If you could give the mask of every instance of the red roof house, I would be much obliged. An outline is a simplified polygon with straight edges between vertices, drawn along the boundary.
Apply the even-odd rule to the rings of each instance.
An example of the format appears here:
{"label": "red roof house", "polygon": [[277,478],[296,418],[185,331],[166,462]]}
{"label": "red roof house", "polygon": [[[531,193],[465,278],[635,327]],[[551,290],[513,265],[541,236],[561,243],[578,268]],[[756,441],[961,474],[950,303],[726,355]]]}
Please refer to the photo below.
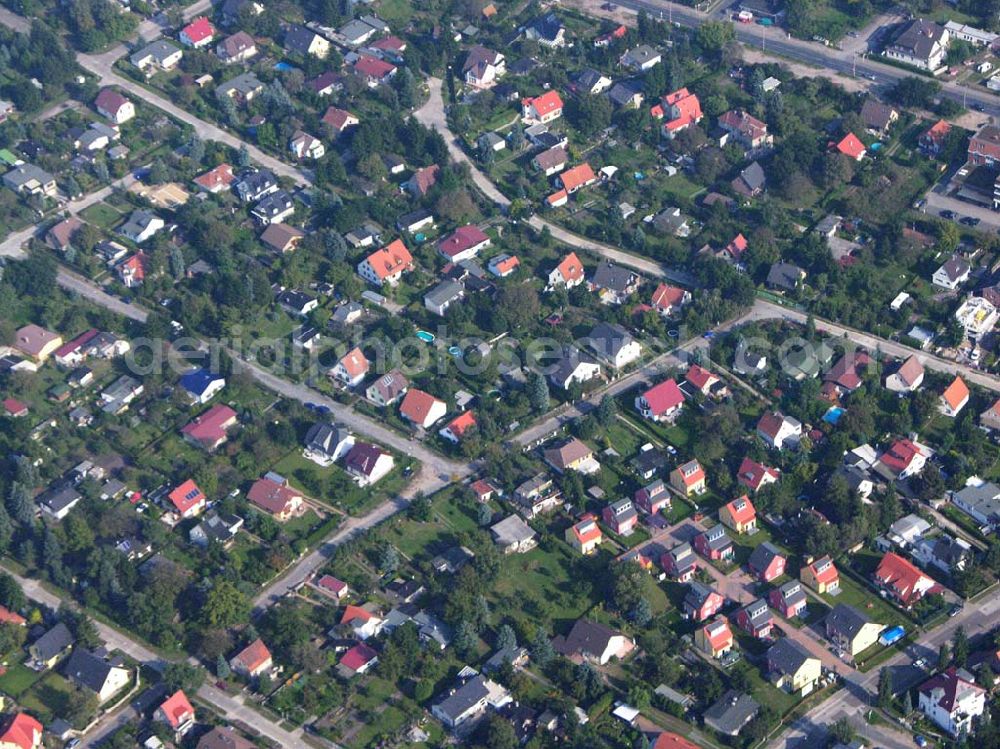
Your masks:
{"label": "red roof house", "polygon": [[349,587],[347,583],[336,578],[328,574],[324,574],[315,581],[314,585],[323,593],[339,600],[345,597],[349,592]]}
{"label": "red roof house", "polygon": [[214,450],[226,441],[229,429],[237,423],[237,413],[229,407],[224,405],[215,405],[207,411],[195,418],[181,429],[182,436],[189,441],[208,450]]}
{"label": "red roof house", "polygon": [[450,235],[440,240],[437,244],[438,252],[446,259],[456,263],[465,260],[474,258],[478,252],[490,245],[490,238],[475,225],[467,225],[458,228]]}
{"label": "red roof house", "polygon": [[369,87],[374,87],[386,81],[394,76],[397,70],[396,66],[384,61],[369,55],[361,55],[354,65],[354,69],[355,73],[364,79]]}
{"label": "red roof house", "polygon": [[247,494],[247,498],[250,503],[270,514],[277,520],[284,521],[292,517],[302,506],[304,501],[302,495],[291,487],[286,480],[275,474],[269,474],[254,483]]}
{"label": "red roof house", "polygon": [[751,533],[756,527],[756,509],[748,497],[745,495],[731,501],[722,507],[719,512],[719,519],[722,524],[738,533]]}
{"label": "red roof house", "polygon": [[840,142],[836,144],[836,150],[854,160],[859,161],[863,159],[866,153],[866,149],[863,143],[852,133],[848,133]]}
{"label": "red roof house", "polygon": [[377,663],[377,652],[371,647],[364,643],[358,643],[345,652],[344,656],[340,659],[340,665],[352,672],[358,674],[363,674]]}
{"label": "red roof house", "polygon": [[686,88],[682,88],[662,97],[660,105],[664,117],[669,118],[663,126],[663,131],[665,135],[672,138],[677,133],[700,121],[703,115],[698,97]]}
{"label": "red roof house", "polygon": [[697,364],[693,364],[689,368],[685,376],[685,380],[693,387],[704,395],[708,395],[713,387],[720,381],[719,377]]}
{"label": "red roof house", "polygon": [[563,188],[568,194],[572,194],[581,188],[592,184],[598,180],[589,163],[584,163],[566,170],[559,175],[558,179]]}
{"label": "red roof house", "polygon": [[97,329],[91,328],[54,351],[53,355],[57,363],[61,366],[70,367],[75,366],[83,362],[85,358],[85,354],[84,347],[100,333]]}
{"label": "red roof house", "polygon": [[926,463],[928,452],[924,446],[907,438],[903,438],[895,441],[879,458],[879,463],[892,478],[903,479],[920,473]]}
{"label": "red roof house", "polygon": [[412,423],[424,429],[428,428],[443,417],[448,409],[445,403],[426,392],[412,387],[407,392],[400,406],[400,415]]}
{"label": "red roof house", "polygon": [[19,400],[12,398],[8,398],[3,401],[4,410],[7,416],[14,418],[22,417],[27,415],[29,411],[28,406]]}
{"label": "red roof house", "polygon": [[563,102],[558,92],[553,89],[537,97],[522,99],[522,117],[526,120],[544,123],[549,122],[561,116],[563,109]]}
{"label": "red roof house", "polygon": [[778,469],[766,466],[755,461],[749,458],[744,458],[738,470],[737,478],[739,483],[751,491],[755,493],[763,486],[776,482],[780,477],[780,472]]}
{"label": "red roof house", "polygon": [[665,316],[673,316],[679,313],[684,304],[688,303],[691,299],[690,292],[679,287],[669,285],[664,283],[660,283],[653,293],[651,301],[651,306]]}
{"label": "red roof house", "polygon": [[[26,619],[18,613],[12,611],[4,606],[0,606],[0,623],[9,624],[13,624],[17,626],[26,626]],[[2,742],[0,742],[0,746],[2,746]]]}
{"label": "red roof house", "polygon": [[873,576],[876,585],[892,594],[903,607],[909,608],[925,596],[940,590],[941,586],[906,559],[894,553],[890,552],[885,554]]}
{"label": "red roof house", "polygon": [[232,166],[226,163],[224,163],[194,178],[193,180],[198,187],[205,192],[215,194],[228,189],[235,178]]}
{"label": "red roof house", "polygon": [[635,400],[635,407],[644,417],[655,422],[671,422],[677,418],[683,406],[684,397],[675,380],[671,378],[638,395]]}
{"label": "red roof house", "polygon": [[42,736],[44,729],[41,723],[33,717],[25,713],[18,713],[5,717],[0,725],[0,746],[21,749],[37,749],[42,746]]}
{"label": "red roof house", "polygon": [[165,722],[178,734],[183,734],[194,725],[195,711],[183,690],[178,690],[158,707],[155,717],[159,720]]}
{"label": "red roof house", "polygon": [[468,431],[472,428],[476,426],[476,420],[473,411],[465,411],[456,417],[438,432],[441,436],[455,443],[460,443]]}
{"label": "red roof house", "polygon": [[346,110],[331,106],[326,111],[321,120],[325,124],[329,125],[337,134],[341,134],[350,127],[360,124],[360,120],[357,116]]}
{"label": "red roof house", "polygon": [[205,17],[199,17],[183,28],[179,35],[180,41],[187,46],[198,48],[209,45],[216,34],[216,30],[212,23]]}
{"label": "red roof house", "polygon": [[204,494],[192,479],[188,479],[169,493],[168,498],[181,518],[190,518],[199,515],[205,508],[207,500]]}

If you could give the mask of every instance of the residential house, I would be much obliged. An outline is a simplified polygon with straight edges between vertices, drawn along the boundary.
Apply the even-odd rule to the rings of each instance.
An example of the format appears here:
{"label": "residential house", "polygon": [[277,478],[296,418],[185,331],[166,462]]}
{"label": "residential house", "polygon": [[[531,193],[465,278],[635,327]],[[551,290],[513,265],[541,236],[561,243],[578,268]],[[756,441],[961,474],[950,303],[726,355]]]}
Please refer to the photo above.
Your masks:
{"label": "residential house", "polygon": [[618,108],[629,108],[636,109],[641,106],[644,100],[644,94],[641,80],[625,80],[614,83],[608,92],[607,97],[614,106]]}
{"label": "residential house", "polygon": [[885,385],[888,390],[899,393],[914,392],[919,389],[923,381],[925,372],[923,366],[916,354],[910,356],[893,372],[886,377]]}
{"label": "residential house", "polygon": [[694,550],[689,542],[682,542],[675,545],[661,555],[660,560],[660,566],[669,577],[678,582],[688,582],[692,580],[698,569],[698,562]]}
{"label": "residential house", "polygon": [[585,555],[589,554],[597,550],[603,540],[603,534],[593,515],[588,512],[576,523],[567,528],[564,535],[566,542],[578,552]]}
{"label": "residential house", "polygon": [[402,398],[409,386],[409,380],[398,370],[393,370],[380,377],[366,389],[366,398],[377,406],[384,407],[395,404]]}
{"label": "residential house", "polygon": [[251,214],[262,226],[274,223],[281,223],[294,215],[295,209],[292,197],[283,190],[279,190],[262,198],[251,210]]}
{"label": "residential house", "polygon": [[247,61],[257,55],[257,47],[254,38],[249,34],[243,31],[239,31],[220,41],[216,47],[216,55],[224,64],[230,64]]}
{"label": "residential house", "polygon": [[273,667],[273,659],[271,653],[261,638],[258,637],[228,661],[233,673],[247,679],[254,679],[270,671]]}
{"label": "residential house", "polygon": [[135,109],[134,104],[112,88],[104,88],[98,94],[94,101],[94,105],[97,112],[117,125],[121,125],[135,117]]}
{"label": "residential house", "polygon": [[404,214],[397,219],[396,226],[399,231],[414,234],[426,228],[435,228],[435,217],[430,211],[421,208]]}
{"label": "residential house", "polygon": [[210,21],[205,17],[199,17],[183,27],[179,34],[179,39],[183,45],[197,49],[208,46],[212,41],[216,34],[216,30]]}
{"label": "residential house", "polygon": [[908,609],[924,597],[940,589],[933,579],[928,576],[906,559],[892,552],[888,552],[884,555],[872,577],[876,586],[892,595],[898,603]]}
{"label": "residential house", "polygon": [[178,517],[182,519],[192,518],[201,514],[206,507],[207,499],[201,490],[192,479],[188,479],[171,491],[167,497]]}
{"label": "residential house", "polygon": [[161,704],[154,713],[154,721],[166,723],[174,733],[175,737],[183,737],[195,724],[195,711],[183,690],[178,690]]}
{"label": "residential house", "polygon": [[1000,311],[995,304],[985,296],[971,296],[965,299],[954,314],[955,319],[962,328],[965,336],[975,342],[979,342],[984,336],[992,332],[997,322],[1000,318]]}
{"label": "residential house", "polygon": [[503,253],[490,259],[487,266],[488,271],[492,274],[500,278],[504,278],[509,276],[515,272],[520,265],[520,259],[515,255],[511,255]]}
{"label": "residential house", "polygon": [[214,406],[195,418],[181,429],[182,437],[189,442],[208,451],[213,451],[223,444],[228,438],[228,431],[239,422],[236,412],[228,406],[219,404]]}
{"label": "residential house", "polygon": [[38,720],[26,713],[17,712],[4,717],[0,722],[0,749],[42,749],[44,727]]}
{"label": "residential house", "polygon": [[372,56],[362,54],[353,65],[354,74],[370,88],[375,88],[390,81],[397,74],[397,66]]}
{"label": "residential house", "polygon": [[689,620],[697,622],[702,622],[716,615],[725,603],[725,598],[709,587],[698,581],[693,581],[688,584],[688,589],[682,604],[685,617]]}
{"label": "residential house", "polygon": [[179,385],[185,392],[190,403],[194,405],[203,405],[210,401],[215,395],[225,387],[226,380],[221,374],[213,373],[206,369],[200,368],[184,373],[179,379]]}
{"label": "residential house", "polygon": [[588,292],[597,292],[602,302],[606,304],[621,305],[633,294],[637,291],[642,281],[641,277],[629,269],[612,263],[603,259],[598,265],[588,283]]}
{"label": "residential house", "polygon": [[437,246],[438,253],[447,260],[456,263],[475,258],[478,252],[490,245],[490,238],[475,225],[466,225],[459,228],[446,237],[438,241]]}
{"label": "residential house", "polygon": [[367,673],[373,667],[378,663],[378,656],[376,651],[365,643],[358,643],[346,651],[339,662],[340,666],[351,675]]}
{"label": "residential house", "polygon": [[489,529],[495,543],[503,554],[507,555],[517,553],[524,553],[534,548],[537,543],[537,533],[516,514],[512,514],[491,526]]}
{"label": "residential house", "polygon": [[635,400],[635,408],[643,417],[655,422],[673,423],[679,415],[683,407],[684,397],[675,380],[671,378],[656,385],[637,396]]}
{"label": "residential house", "polygon": [[384,285],[397,286],[403,274],[413,269],[413,257],[400,239],[396,239],[388,245],[374,252],[359,263],[357,267],[358,275],[373,285],[380,287]]}
{"label": "residential house", "polygon": [[697,96],[686,88],[682,88],[663,96],[658,104],[652,108],[652,116],[656,119],[665,119],[666,121],[662,126],[663,134],[669,138],[673,138],[678,133],[699,122],[703,116],[700,102]]}
{"label": "residential house", "polygon": [[665,317],[676,317],[685,305],[691,301],[691,296],[690,292],[679,287],[669,285],[661,282],[654,291],[650,303],[653,308]]}
{"label": "residential house", "polygon": [[944,391],[940,397],[940,401],[939,410],[945,415],[952,418],[956,417],[969,401],[970,395],[970,391],[960,376],[956,376],[952,382]]}
{"label": "residential house", "polygon": [[981,427],[991,432],[1000,430],[1000,399],[998,399],[988,408],[979,415],[979,423]]}
{"label": "residential house", "polygon": [[903,480],[911,476],[918,475],[923,469],[927,460],[932,454],[929,448],[922,444],[907,438],[903,438],[895,441],[878,459],[875,469],[879,474],[890,480]]}
{"label": "residential house", "polygon": [[676,206],[670,206],[657,213],[653,219],[652,224],[657,230],[670,235],[685,238],[689,236],[691,228],[687,217],[683,215],[680,208]]}
{"label": "residential house", "polygon": [[328,126],[335,136],[339,136],[348,130],[360,124],[360,119],[355,115],[349,111],[332,106],[329,106],[321,119],[322,123]]}
{"label": "residential house", "polygon": [[199,189],[204,192],[213,194],[217,194],[230,189],[235,177],[232,166],[226,163],[223,163],[208,171],[200,175],[193,180]]}
{"label": "residential house", "polygon": [[444,316],[450,307],[465,298],[465,287],[459,281],[445,280],[436,285],[431,291],[424,295],[424,302],[425,308],[437,315]]}
{"label": "residential house", "polygon": [[769,484],[776,484],[782,473],[776,468],[772,468],[749,458],[744,458],[735,476],[737,481],[755,494],[763,487]]}
{"label": "residential house", "polygon": [[608,90],[612,85],[612,79],[600,72],[592,68],[587,68],[580,72],[576,77],[574,81],[573,87],[576,92],[583,94],[598,95]]}
{"label": "residential house", "polygon": [[243,519],[238,516],[229,514],[221,514],[213,510],[205,514],[200,522],[189,531],[189,541],[193,544],[202,548],[208,548],[211,544],[216,543],[227,549],[232,545],[244,523]]}
{"label": "residential house", "polygon": [[38,671],[51,668],[67,654],[74,645],[74,637],[64,622],[59,622],[47,630],[32,643],[28,647],[28,653],[32,661],[31,666]]}
{"label": "residential house", "polygon": [[345,582],[338,579],[328,574],[325,574],[315,579],[312,584],[317,590],[327,596],[332,598],[337,601],[343,600],[350,592],[349,585]]}
{"label": "residential house", "polygon": [[721,697],[703,713],[703,720],[706,725],[724,735],[735,736],[758,714],[760,706],[750,695],[731,690]]}
{"label": "residential house", "polygon": [[304,499],[300,492],[291,487],[287,480],[277,474],[269,472],[262,478],[255,482],[247,493],[247,499],[251,505],[270,514],[276,521],[285,522],[300,512],[304,505]]}
{"label": "residential house", "polygon": [[286,254],[294,251],[306,235],[302,230],[285,224],[269,224],[260,237],[261,242],[274,251],[280,254]]}
{"label": "residential house", "polygon": [[899,113],[896,109],[873,98],[867,98],[862,106],[860,116],[867,130],[872,134],[878,137],[884,137],[892,126],[899,119]]}
{"label": "residential house", "polygon": [[583,384],[601,375],[601,366],[587,354],[580,352],[575,346],[567,345],[560,352],[556,361],[549,366],[548,380],[554,385],[567,391],[576,384]]}
{"label": "residential house", "polygon": [[347,452],[344,461],[344,468],[361,487],[372,485],[389,473],[394,468],[394,457],[373,444],[358,442]]}
{"label": "residential house", "polygon": [[839,572],[829,555],[825,555],[805,565],[800,571],[800,581],[820,594],[836,594],[839,590]]}
{"label": "residential house", "polygon": [[131,680],[131,673],[121,660],[117,658],[110,660],[82,647],[77,647],[67,661],[64,670],[67,679],[82,688],[94,694],[99,704],[104,704],[129,684]]}
{"label": "residential house", "polygon": [[475,723],[490,709],[496,710],[511,702],[512,698],[507,690],[498,684],[473,671],[474,675],[455,688],[449,690],[446,696],[431,706],[432,715],[453,731]]}
{"label": "residential house", "polygon": [[707,487],[705,471],[697,460],[691,460],[679,466],[671,472],[669,477],[670,485],[685,497],[700,495],[707,491]]}
{"label": "residential house", "polygon": [[348,427],[342,424],[322,422],[312,425],[306,435],[303,456],[322,467],[328,467],[348,453],[355,443],[354,438]]}
{"label": "residential house", "polygon": [[78,231],[84,226],[84,222],[75,216],[71,216],[56,224],[45,233],[45,242],[50,248],[61,251],[66,251],[72,244],[73,238]]}
{"label": "residential house", "polygon": [[276,177],[268,170],[256,170],[243,173],[235,183],[234,188],[241,201],[245,203],[255,202],[280,190]]}
{"label": "residential house", "polygon": [[414,198],[422,198],[432,189],[440,175],[440,167],[435,164],[416,170],[412,176],[400,186],[405,190],[411,194]]}
{"label": "residential house", "polygon": [[695,536],[692,543],[696,551],[702,556],[712,561],[731,559],[734,555],[734,546],[726,531],[725,527],[719,524]]}
{"label": "residential house", "polygon": [[13,346],[16,350],[38,363],[43,363],[63,345],[63,339],[59,334],[49,331],[35,324],[29,324],[20,328],[15,332]]}
{"label": "residential house", "polygon": [[467,433],[477,425],[474,413],[471,411],[464,411],[454,418],[438,431],[439,435],[444,438],[457,445],[461,443]]}
{"label": "residential house", "polygon": [[184,55],[182,50],[167,40],[160,39],[149,44],[132,54],[129,59],[131,63],[148,77],[160,70],[167,71],[176,67]]}
{"label": "residential house", "polygon": [[1000,487],[996,483],[979,481],[970,483],[962,489],[951,494],[951,502],[982,526],[991,527],[1000,525]]}
{"label": "residential house", "polygon": [[[717,618],[697,629],[694,636],[695,646],[705,654],[717,659],[722,657],[732,649],[734,642],[734,637],[727,619],[721,615]],[[659,749],[659,744],[653,744],[651,748]]]}
{"label": "residential house", "polygon": [[259,95],[263,92],[265,87],[263,82],[259,80],[253,72],[244,72],[219,85],[215,90],[216,98],[230,98],[241,106],[246,107]]}
{"label": "residential house", "polygon": [[562,116],[563,108],[563,102],[558,92],[554,90],[550,90],[539,96],[522,99],[522,119],[527,123],[548,123]]}
{"label": "residential house", "polygon": [[572,471],[583,473],[593,473],[599,470],[599,465],[595,459],[593,450],[578,438],[572,438],[554,447],[544,450],[544,460],[559,473],[565,473]]}
{"label": "residential house", "polygon": [[325,147],[320,140],[301,130],[297,130],[292,136],[289,142],[289,150],[295,159],[300,160],[304,159],[315,160],[321,158],[325,153]]}
{"label": "residential house", "polygon": [[427,429],[446,415],[447,409],[445,402],[438,399],[426,392],[412,387],[406,393],[400,407],[400,415],[409,422],[422,429]]}
{"label": "residential house", "polygon": [[968,281],[971,271],[971,264],[959,255],[953,255],[936,270],[932,277],[932,283],[936,286],[953,291]]}
{"label": "residential house", "polygon": [[779,450],[797,445],[802,433],[802,424],[796,419],[776,411],[770,411],[762,415],[757,424],[756,433],[769,447]]}
{"label": "residential house", "polygon": [[743,197],[748,198],[757,197],[765,191],[766,187],[766,176],[763,169],[757,161],[755,161],[740,171],[738,175],[730,183],[733,190]]}
{"label": "residential house", "polygon": [[532,21],[524,27],[523,32],[526,39],[537,42],[543,46],[553,48],[565,46],[565,28],[555,13],[549,12]]}
{"label": "residential house", "polygon": [[625,498],[613,502],[604,508],[602,514],[603,522],[616,534],[620,536],[628,536],[633,532],[638,521],[638,514],[631,499]]}
{"label": "residential house", "polygon": [[593,184],[597,181],[597,177],[588,163],[582,164],[568,169],[559,174],[557,181],[560,184],[567,195],[572,195],[580,189]]}
{"label": "residential house", "polygon": [[38,497],[37,502],[43,514],[52,520],[61,521],[77,506],[82,499],[82,495],[71,485],[65,485],[46,491]]}
{"label": "residential house", "polygon": [[800,284],[806,277],[806,272],[795,264],[779,261],[771,265],[765,282],[768,288],[781,292],[792,292],[799,288]]}
{"label": "residential house", "polygon": [[304,317],[319,306],[319,299],[307,293],[291,289],[281,289],[277,294],[275,300],[279,305],[290,314]]}
{"label": "residential house", "polygon": [[908,22],[882,51],[884,56],[926,71],[935,72],[944,64],[950,40],[950,32],[940,25],[931,21],[920,18]]}
{"label": "residential house", "polygon": [[804,696],[812,692],[822,675],[822,663],[799,643],[787,637],[779,639],[766,653],[768,680],[778,688],[793,694]]}
{"label": "residential house", "polygon": [[574,624],[569,634],[564,637],[560,635],[553,638],[552,645],[557,652],[576,662],[593,662],[603,667],[614,658],[621,660],[627,657],[635,647],[634,641],[622,633],[606,626],[586,619],[579,619]]}
{"label": "residential house", "polygon": [[661,62],[662,58],[660,53],[648,45],[643,44],[629,50],[620,58],[619,62],[622,66],[638,72],[645,72]]}
{"label": "residential house", "polygon": [[641,345],[621,325],[604,322],[599,322],[591,331],[587,338],[588,346],[602,361],[616,369],[624,367],[638,360],[641,356]]}
{"label": "residential house", "polygon": [[462,73],[466,84],[478,88],[490,88],[506,73],[506,64],[504,55],[494,50],[488,49],[477,44],[469,50],[462,68]]}
{"label": "residential house", "polygon": [[284,47],[290,53],[304,58],[312,56],[323,60],[328,56],[330,48],[330,42],[316,32],[301,26],[293,25],[288,28],[284,38]]}
{"label": "residential house", "polygon": [[55,178],[48,172],[32,164],[23,164],[11,169],[3,175],[3,184],[16,193],[26,195],[36,195],[55,196],[58,190]]}
{"label": "residential house", "polygon": [[800,582],[792,579],[777,588],[772,589],[769,593],[768,598],[770,605],[786,618],[800,616],[807,607],[808,597]]}
{"label": "residential house", "polygon": [[773,136],[768,131],[767,124],[751,115],[743,109],[734,109],[726,112],[718,117],[718,126],[748,152],[758,153],[773,146]]}
{"label": "residential house", "polygon": [[973,727],[973,720],[981,717],[985,710],[986,690],[977,684],[972,676],[962,669],[952,666],[943,672],[935,675],[918,687],[918,709],[935,724],[953,736],[961,736],[971,734]]}
{"label": "residential house", "polygon": [[861,161],[867,153],[867,149],[857,136],[850,132],[835,144],[835,150],[853,161]]}
{"label": "residential house", "polygon": [[137,209],[132,212],[128,220],[118,231],[124,236],[137,244],[141,244],[151,238],[158,232],[165,227],[165,222],[160,218],[150,211],[143,209]]}
{"label": "residential house", "polygon": [[930,158],[936,158],[946,143],[948,135],[951,130],[951,124],[946,120],[941,119],[932,125],[924,132],[920,135],[918,143],[920,149],[922,153]]}
{"label": "residential house", "polygon": [[756,510],[748,497],[744,495],[725,504],[719,511],[719,519],[721,524],[731,529],[738,534],[753,534],[756,530]]}
{"label": "residential house", "polygon": [[949,575],[964,571],[968,560],[972,554],[972,549],[968,541],[944,533],[930,538],[920,538],[911,549],[912,558],[926,566],[935,568]]}
{"label": "residential house", "polygon": [[738,609],[734,617],[736,625],[756,639],[770,639],[774,624],[773,616],[765,600],[760,598]]}
{"label": "residential house", "polygon": [[370,369],[370,363],[360,348],[355,347],[338,360],[337,364],[330,370],[329,376],[351,388],[359,386],[364,380]]}
{"label": "residential house", "polygon": [[784,574],[787,560],[785,554],[770,542],[764,542],[756,547],[751,554],[748,561],[748,567],[751,573],[761,582],[768,583]]}
{"label": "residential house", "polygon": [[583,266],[575,252],[571,252],[561,260],[559,264],[549,274],[548,278],[547,289],[553,289],[559,287],[564,287],[568,290],[584,282],[585,276]]}
{"label": "residential house", "polygon": [[363,641],[380,634],[385,625],[385,620],[365,607],[353,605],[347,605],[340,619],[340,628],[347,631],[357,639]]}
{"label": "residential house", "polygon": [[216,726],[199,739],[196,749],[255,749],[256,745],[239,735],[233,727],[227,726]]}

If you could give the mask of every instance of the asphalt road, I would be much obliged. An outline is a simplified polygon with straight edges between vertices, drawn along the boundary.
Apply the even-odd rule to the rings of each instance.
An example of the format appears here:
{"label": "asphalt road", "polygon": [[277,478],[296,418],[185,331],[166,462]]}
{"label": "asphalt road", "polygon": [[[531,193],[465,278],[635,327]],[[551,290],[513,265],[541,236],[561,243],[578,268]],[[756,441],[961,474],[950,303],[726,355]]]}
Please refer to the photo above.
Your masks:
{"label": "asphalt road", "polygon": [[[768,28],[754,24],[733,23],[737,40],[745,44],[812,65],[851,75],[856,63],[856,71],[859,76],[874,77],[874,82],[881,85],[892,86],[900,79],[914,75],[906,70],[882,63],[875,58],[857,58],[850,52],[824,46],[818,43],[791,38],[780,28]],[[713,16],[663,0],[615,0],[617,5],[635,10],[644,10],[654,17],[668,19],[687,27],[697,27],[706,21],[728,19],[729,15],[723,16],[717,12]],[[988,91],[970,88],[947,82],[942,84],[942,94],[965,106],[982,105],[985,114],[1000,115],[1000,99]]]}

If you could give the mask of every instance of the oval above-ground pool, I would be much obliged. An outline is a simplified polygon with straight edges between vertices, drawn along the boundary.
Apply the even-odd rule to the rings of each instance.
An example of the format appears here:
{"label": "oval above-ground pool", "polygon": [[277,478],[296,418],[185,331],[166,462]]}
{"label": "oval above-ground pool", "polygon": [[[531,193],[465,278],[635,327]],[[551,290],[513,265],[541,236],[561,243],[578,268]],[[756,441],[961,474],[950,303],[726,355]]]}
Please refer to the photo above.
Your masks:
{"label": "oval above-ground pool", "polygon": [[448,350],[449,354],[455,357],[459,357],[462,355],[462,351],[461,347],[457,346],[451,346]]}
{"label": "oval above-ground pool", "polygon": [[415,335],[419,339],[427,343],[433,343],[435,339],[434,334],[423,330],[418,330]]}

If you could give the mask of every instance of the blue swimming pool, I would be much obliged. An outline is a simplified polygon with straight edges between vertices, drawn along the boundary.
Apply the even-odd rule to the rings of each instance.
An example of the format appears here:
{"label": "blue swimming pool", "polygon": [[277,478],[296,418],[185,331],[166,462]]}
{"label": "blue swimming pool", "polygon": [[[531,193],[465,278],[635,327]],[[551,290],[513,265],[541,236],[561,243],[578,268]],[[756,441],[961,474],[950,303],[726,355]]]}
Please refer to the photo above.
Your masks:
{"label": "blue swimming pool", "polygon": [[462,354],[462,349],[458,346],[451,346],[448,350],[449,354],[455,357],[460,357]]}
{"label": "blue swimming pool", "polygon": [[832,425],[836,425],[839,420],[845,412],[845,409],[835,406],[829,409],[823,417],[824,421]]}
{"label": "blue swimming pool", "polygon": [[283,72],[287,72],[293,70],[294,68],[290,63],[282,61],[275,64],[273,69]]}
{"label": "blue swimming pool", "polygon": [[419,339],[427,343],[433,343],[435,339],[434,334],[422,330],[418,330],[415,335]]}

